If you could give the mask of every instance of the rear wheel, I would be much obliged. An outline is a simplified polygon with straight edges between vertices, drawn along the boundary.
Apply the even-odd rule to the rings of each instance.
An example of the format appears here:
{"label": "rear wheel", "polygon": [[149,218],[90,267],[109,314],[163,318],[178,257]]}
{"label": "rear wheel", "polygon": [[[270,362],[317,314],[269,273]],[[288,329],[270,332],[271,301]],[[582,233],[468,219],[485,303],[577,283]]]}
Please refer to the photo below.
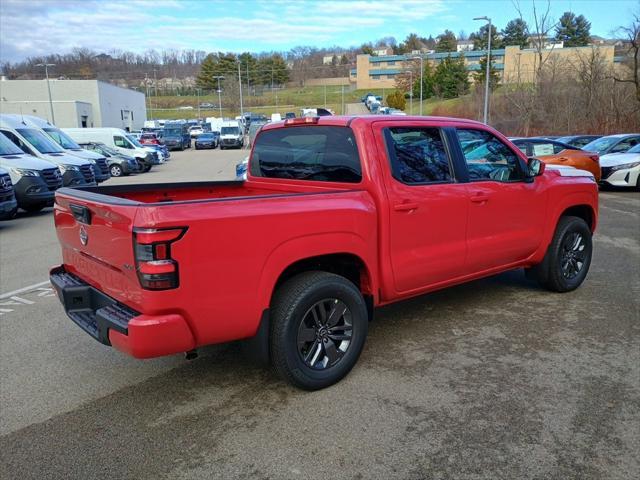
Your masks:
{"label": "rear wheel", "polygon": [[119,165],[115,164],[114,164],[110,166],[110,170],[111,176],[116,177],[118,177],[122,175],[123,173],[122,169]]}
{"label": "rear wheel", "polygon": [[567,292],[578,288],[586,277],[590,266],[592,255],[592,233],[588,225],[582,218],[571,216],[560,217],[553,239],[541,264],[534,266],[527,271],[528,276],[538,281],[543,287],[556,292]]}
{"label": "rear wheel", "polygon": [[305,272],[289,280],[281,286],[275,294],[272,306],[270,344],[272,363],[278,374],[294,386],[309,390],[325,388],[341,380],[355,365],[364,345],[368,328],[367,307],[361,294],[354,284],[343,277],[325,272]]}
{"label": "rear wheel", "polygon": [[22,207],[26,212],[33,213],[38,212],[45,208],[48,205],[44,204],[33,204],[35,205],[31,205]]}
{"label": "rear wheel", "polygon": [[150,171],[152,167],[150,164],[145,164],[143,167],[142,171],[145,173]]}

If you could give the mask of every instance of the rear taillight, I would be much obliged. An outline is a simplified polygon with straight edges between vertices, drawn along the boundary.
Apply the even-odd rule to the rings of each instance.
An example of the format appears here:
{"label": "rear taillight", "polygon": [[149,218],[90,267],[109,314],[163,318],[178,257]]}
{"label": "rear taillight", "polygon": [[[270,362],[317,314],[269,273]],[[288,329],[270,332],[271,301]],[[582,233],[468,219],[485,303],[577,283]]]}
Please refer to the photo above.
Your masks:
{"label": "rear taillight", "polygon": [[177,288],[179,284],[178,262],[171,255],[171,244],[179,240],[186,233],[187,227],[159,229],[148,229],[138,228],[134,229],[134,252],[137,274],[142,288],[149,290],[164,290]]}
{"label": "rear taillight", "polygon": [[589,155],[589,156],[594,162],[599,163],[599,155],[595,154],[596,155]]}

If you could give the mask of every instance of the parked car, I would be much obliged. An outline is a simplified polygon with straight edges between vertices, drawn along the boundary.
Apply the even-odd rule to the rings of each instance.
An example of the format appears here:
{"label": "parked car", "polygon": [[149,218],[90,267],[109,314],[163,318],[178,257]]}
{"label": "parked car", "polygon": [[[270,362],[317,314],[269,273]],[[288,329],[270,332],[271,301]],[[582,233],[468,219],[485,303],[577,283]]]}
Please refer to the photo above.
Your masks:
{"label": "parked car", "polygon": [[143,172],[148,172],[153,167],[151,166],[160,164],[160,158],[157,153],[153,152],[149,148],[145,148],[133,141],[124,130],[116,128],[66,128],[61,129],[75,141],[79,143],[86,143],[93,142],[102,143],[116,150],[122,154],[135,157],[142,167]]}
{"label": "parked car", "polygon": [[196,138],[203,133],[203,128],[200,126],[193,126],[189,128],[189,132],[190,136],[192,139]]}
{"label": "parked car", "polygon": [[106,157],[111,174],[113,177],[126,176],[135,173],[142,172],[142,168],[134,157],[122,154],[116,150],[102,143],[96,142],[86,142],[88,143],[79,144],[88,151],[94,151]]}
{"label": "parked car", "polygon": [[163,141],[169,150],[173,150],[176,149],[181,151],[191,146],[191,139],[186,122],[167,122],[164,127],[163,136]]}
{"label": "parked car", "polygon": [[160,141],[158,139],[156,134],[152,132],[143,132],[138,140],[139,143],[143,145],[160,145]]}
{"label": "parked car", "polygon": [[640,143],[624,153],[612,153],[600,157],[600,164],[602,168],[602,183],[619,187],[635,187],[636,190],[640,190]]}
{"label": "parked car", "polygon": [[235,121],[226,121],[222,123],[220,135],[220,149],[222,150],[226,148],[242,148],[244,145],[244,133],[240,123],[234,120]]}
{"label": "parked car", "polygon": [[31,155],[25,153],[0,131],[0,166],[8,172],[13,185],[18,207],[30,212],[37,211],[53,205],[55,190],[62,186],[62,176],[57,166]]}
{"label": "parked car", "polygon": [[18,209],[17,202],[12,181],[8,171],[0,167],[0,220],[6,220],[14,217]]}
{"label": "parked car", "polygon": [[66,134],[46,120],[35,116],[22,115],[23,122],[30,126],[40,129],[44,133],[57,144],[68,153],[82,159],[86,160],[92,164],[94,168],[95,179],[97,183],[102,183],[110,178],[109,168],[105,157],[96,153],[87,151],[83,149]]}
{"label": "parked car", "polygon": [[295,112],[287,112],[286,111],[284,119],[289,119],[296,118],[296,116]]}
{"label": "parked car", "polygon": [[81,159],[66,152],[38,128],[27,126],[20,115],[0,114],[0,131],[24,152],[48,162],[53,166],[57,166],[62,175],[63,186],[87,186],[96,184],[93,164],[86,160]]}
{"label": "parked car", "polygon": [[575,147],[570,146],[554,140],[539,138],[517,138],[511,140],[520,150],[528,156],[538,158],[544,162],[550,164],[556,164],[569,166],[588,171],[592,173],[596,181],[599,181],[601,177],[601,171],[598,154],[591,152],[587,152]]}
{"label": "parked car", "polygon": [[[298,387],[312,390],[329,386],[344,377],[355,364],[363,348],[373,308],[445,287],[521,267],[552,292],[568,292],[580,286],[588,273],[592,252],[592,234],[597,225],[598,189],[590,173],[568,168],[545,172],[545,163],[527,157],[496,131],[479,122],[442,118],[406,119],[366,116],[293,119],[262,127],[251,153],[247,181],[98,187],[60,190],[56,195],[55,224],[64,262],[50,272],[50,280],[71,320],[96,339],[140,359],[190,351],[205,345],[246,338],[253,353],[271,361],[279,375]],[[481,139],[487,146],[484,159],[463,156],[458,137]],[[582,176],[563,177],[563,169]]]}
{"label": "parked car", "polygon": [[249,146],[252,146],[256,136],[258,132],[267,122],[263,122],[262,121],[258,122],[253,122],[249,128],[248,136]]}
{"label": "parked car", "polygon": [[144,145],[140,144],[138,140],[134,136],[129,134],[127,137],[137,148],[141,148],[149,152],[153,155],[157,156],[159,163],[164,163],[167,159],[165,153],[166,151],[168,155],[168,150],[165,146],[161,145],[150,144]]}
{"label": "parked car", "polygon": [[600,156],[612,153],[623,153],[627,151],[631,148],[640,143],[640,134],[618,134],[616,135],[611,135],[602,137],[591,142],[582,147],[583,150],[590,152],[597,152]]}
{"label": "parked car", "polygon": [[569,136],[558,137],[556,140],[560,142],[574,147],[581,148],[593,141],[597,139],[602,137],[602,135],[573,135]]}
{"label": "parked car", "polygon": [[203,109],[211,109],[216,108],[216,105],[213,104],[208,102],[203,102],[205,103],[200,103],[199,107]]}
{"label": "parked car", "polygon": [[219,142],[219,138],[220,138],[218,134],[213,132],[207,132],[203,133],[196,138],[194,146],[196,150],[203,149],[214,149],[218,147]]}

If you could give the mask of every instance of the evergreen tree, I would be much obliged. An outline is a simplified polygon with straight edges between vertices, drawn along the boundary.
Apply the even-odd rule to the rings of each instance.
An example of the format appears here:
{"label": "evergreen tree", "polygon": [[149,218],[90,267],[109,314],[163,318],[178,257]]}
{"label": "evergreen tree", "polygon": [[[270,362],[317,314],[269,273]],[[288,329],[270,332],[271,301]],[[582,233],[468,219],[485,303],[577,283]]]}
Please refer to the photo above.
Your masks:
{"label": "evergreen tree", "polygon": [[225,54],[219,51],[216,55],[212,53],[206,56],[200,67],[200,71],[197,76],[196,81],[197,86],[204,89],[217,89],[218,81],[215,77],[220,76],[228,76],[234,73],[237,75],[237,59],[235,55],[231,53]]}
{"label": "evergreen tree", "polygon": [[[483,56],[479,63],[480,69],[473,73],[474,81],[477,87],[484,87],[486,76],[486,72],[487,58]],[[499,74],[497,70],[494,66],[494,60],[491,56],[491,60],[489,72],[489,77],[490,81],[489,86],[492,92],[496,88],[500,80]]]}
{"label": "evergreen tree", "polygon": [[456,59],[448,56],[439,63],[435,70],[434,77],[434,89],[436,94],[443,98],[455,98],[461,95],[468,93],[469,89],[469,82],[467,70],[462,56]]}
{"label": "evergreen tree", "polygon": [[[469,39],[473,41],[475,50],[486,50],[488,46],[488,23],[479,28],[479,32],[472,33],[469,38]],[[501,48],[502,42],[498,36],[498,32],[496,26],[491,24],[491,48],[496,49]]]}
{"label": "evergreen tree", "polygon": [[502,44],[505,46],[516,45],[522,48],[528,48],[528,26],[526,22],[519,17],[508,22],[502,33]]}
{"label": "evergreen tree", "polygon": [[560,18],[557,26],[556,27],[556,39],[564,42],[564,47],[570,47],[585,46],[589,44],[590,40],[590,29],[591,23],[587,21],[583,15],[576,16],[573,12],[565,12]]}
{"label": "evergreen tree", "polygon": [[445,30],[445,32],[437,37],[438,38],[438,42],[435,49],[436,52],[453,52],[457,51],[457,40],[455,34],[449,30]]}

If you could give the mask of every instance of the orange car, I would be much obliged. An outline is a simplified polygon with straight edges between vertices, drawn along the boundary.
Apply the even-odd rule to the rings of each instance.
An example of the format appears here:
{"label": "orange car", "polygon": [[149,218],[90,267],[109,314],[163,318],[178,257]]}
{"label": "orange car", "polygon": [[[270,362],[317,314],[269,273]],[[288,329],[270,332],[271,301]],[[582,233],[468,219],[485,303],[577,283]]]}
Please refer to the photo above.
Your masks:
{"label": "orange car", "polygon": [[587,152],[566,144],[552,140],[541,138],[515,138],[510,141],[529,157],[536,157],[545,163],[571,166],[575,168],[590,171],[594,176],[596,181],[599,181],[601,177],[601,170],[599,162],[599,157],[597,153]]}

